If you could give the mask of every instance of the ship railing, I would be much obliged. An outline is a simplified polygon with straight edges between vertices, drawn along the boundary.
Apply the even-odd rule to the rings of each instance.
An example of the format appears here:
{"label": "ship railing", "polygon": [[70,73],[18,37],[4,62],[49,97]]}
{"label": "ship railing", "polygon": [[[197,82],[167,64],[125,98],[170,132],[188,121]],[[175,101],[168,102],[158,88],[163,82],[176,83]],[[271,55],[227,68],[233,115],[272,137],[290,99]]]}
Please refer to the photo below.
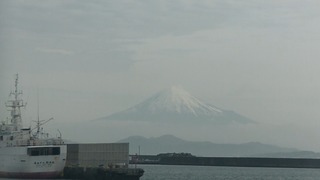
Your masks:
{"label": "ship railing", "polygon": [[31,146],[48,145],[61,145],[65,143],[61,140],[58,140],[52,139],[50,140],[17,140],[15,144],[17,146]]}
{"label": "ship railing", "polygon": [[16,143],[17,146],[29,146],[30,145],[30,141],[26,140],[17,140]]}
{"label": "ship railing", "polygon": [[21,146],[28,146],[32,145],[32,142],[31,142],[27,140],[18,140],[14,141],[11,141],[11,143],[8,143],[7,146],[15,147],[16,146],[20,147]]}
{"label": "ship railing", "polygon": [[54,141],[42,140],[40,141],[38,141],[34,144],[37,145],[60,145],[64,143]]}

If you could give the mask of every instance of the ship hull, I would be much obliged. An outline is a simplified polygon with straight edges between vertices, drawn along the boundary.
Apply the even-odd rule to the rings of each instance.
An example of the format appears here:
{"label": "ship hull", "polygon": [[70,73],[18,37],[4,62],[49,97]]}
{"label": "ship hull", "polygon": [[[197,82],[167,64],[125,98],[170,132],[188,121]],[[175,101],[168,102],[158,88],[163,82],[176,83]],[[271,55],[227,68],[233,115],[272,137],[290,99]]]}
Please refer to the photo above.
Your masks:
{"label": "ship hull", "polygon": [[52,178],[60,177],[62,173],[65,166],[66,158],[66,145],[51,145],[47,146],[35,146],[13,147],[0,147],[0,177],[13,178],[27,178],[31,179]]}
{"label": "ship hull", "polygon": [[3,178],[13,178],[34,179],[44,179],[59,178],[61,176],[62,172],[58,171],[56,172],[23,172],[0,172],[0,177]]}

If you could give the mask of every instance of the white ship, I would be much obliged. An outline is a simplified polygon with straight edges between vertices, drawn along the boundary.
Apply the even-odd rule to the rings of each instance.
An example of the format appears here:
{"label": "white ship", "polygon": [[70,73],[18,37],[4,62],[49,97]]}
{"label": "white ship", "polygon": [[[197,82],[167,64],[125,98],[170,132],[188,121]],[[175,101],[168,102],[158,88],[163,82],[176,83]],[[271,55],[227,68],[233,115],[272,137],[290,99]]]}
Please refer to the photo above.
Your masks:
{"label": "white ship", "polygon": [[54,138],[50,138],[48,134],[44,133],[41,126],[48,121],[40,121],[38,116],[36,128],[23,128],[20,108],[24,107],[26,105],[20,97],[22,92],[18,90],[18,75],[16,75],[15,86],[14,91],[10,93],[11,99],[5,104],[11,113],[11,117],[7,121],[1,122],[0,129],[0,177],[15,178],[53,178],[58,177],[62,174],[66,161],[66,146],[61,137]]}

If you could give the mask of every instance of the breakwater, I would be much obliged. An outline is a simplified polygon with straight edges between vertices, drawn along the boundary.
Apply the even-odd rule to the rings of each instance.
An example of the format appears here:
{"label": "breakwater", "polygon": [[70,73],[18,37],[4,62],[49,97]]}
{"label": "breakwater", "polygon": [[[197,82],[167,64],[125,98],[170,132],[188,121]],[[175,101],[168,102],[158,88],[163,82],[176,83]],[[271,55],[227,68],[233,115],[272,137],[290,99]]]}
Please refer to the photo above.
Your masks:
{"label": "breakwater", "polygon": [[172,165],[188,165],[211,166],[223,166],[246,167],[269,167],[290,168],[320,168],[320,159],[293,158],[271,158],[249,157],[194,157],[196,156],[190,157],[170,157],[148,156],[140,156],[139,161],[131,161],[130,163],[145,164],[149,164]]}
{"label": "breakwater", "polygon": [[251,167],[272,167],[293,168],[320,168],[320,159],[311,159],[289,158],[260,158],[238,157],[188,157],[184,158],[176,157],[164,157],[159,162],[160,164],[171,165],[192,165],[215,166],[228,166]]}

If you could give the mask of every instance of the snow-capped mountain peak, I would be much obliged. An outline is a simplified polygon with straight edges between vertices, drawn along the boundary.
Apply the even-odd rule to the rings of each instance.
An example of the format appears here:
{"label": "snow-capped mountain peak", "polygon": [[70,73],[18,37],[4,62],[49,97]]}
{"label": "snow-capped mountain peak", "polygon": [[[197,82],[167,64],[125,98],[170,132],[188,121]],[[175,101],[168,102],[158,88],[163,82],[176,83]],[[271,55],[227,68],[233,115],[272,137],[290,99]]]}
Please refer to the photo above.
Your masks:
{"label": "snow-capped mountain peak", "polygon": [[218,113],[222,111],[212,106],[206,104],[198,99],[182,88],[177,86],[173,86],[161,92],[150,98],[145,102],[143,104],[139,104],[142,106],[146,106],[147,109],[152,112],[155,112],[159,110],[163,111],[172,112],[183,113],[187,113],[185,112],[191,113],[197,116],[201,108],[203,112],[207,112],[212,111]]}
{"label": "snow-capped mountain peak", "polygon": [[152,96],[141,103],[134,106],[126,110],[119,112],[113,114],[107,117],[101,119],[119,120],[150,121],[164,121],[187,122],[198,121],[196,122],[205,121],[209,121],[214,122],[220,124],[224,124],[232,122],[245,123],[252,123],[253,121],[232,111],[223,110],[212,105],[206,103],[193,96],[188,92],[182,88],[177,86],[173,86]]}

